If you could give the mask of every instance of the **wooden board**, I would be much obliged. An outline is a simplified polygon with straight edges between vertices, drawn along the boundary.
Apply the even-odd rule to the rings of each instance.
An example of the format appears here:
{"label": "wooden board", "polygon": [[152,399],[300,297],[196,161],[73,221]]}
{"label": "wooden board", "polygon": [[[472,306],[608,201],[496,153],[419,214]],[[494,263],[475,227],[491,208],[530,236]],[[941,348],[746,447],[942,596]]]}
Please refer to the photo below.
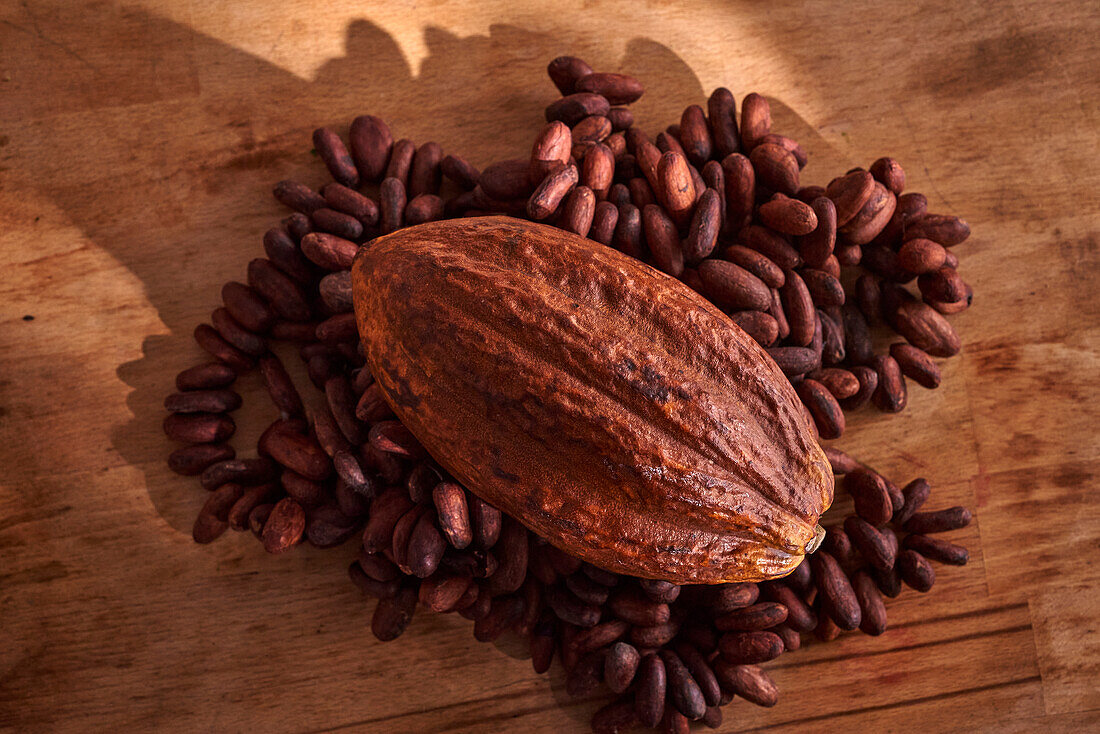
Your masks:
{"label": "wooden board", "polygon": [[[649,87],[636,109],[641,126],[655,133],[719,85],[769,97],[777,130],[799,139],[812,155],[803,180],[819,182],[888,153],[907,167],[910,189],[927,193],[933,209],[966,217],[975,235],[959,251],[962,272],[977,292],[973,309],[955,319],[965,351],[945,364],[944,386],[933,392],[914,387],[903,415],[856,415],[840,444],[901,481],[923,474],[935,484],[934,505],[967,504],[977,522],[957,535],[973,549],[967,568],[941,568],[936,588],[889,603],[892,630],[878,639],[852,635],[784,657],[773,666],[784,694],[770,711],[739,702],[728,708],[726,731],[1082,731],[1099,727],[1100,469],[1098,270],[1100,7],[1088,2],[821,3],[676,2],[449,3],[263,2],[72,2],[31,0],[0,6],[0,608],[0,727],[7,731],[149,730],[170,731],[583,732],[597,701],[567,701],[560,676],[536,677],[514,643],[476,644],[464,619],[421,614],[400,642],[379,645],[368,633],[370,607],[344,577],[352,548],[268,557],[251,538],[238,535],[198,548],[188,532],[203,492],[165,469],[161,403],[177,370],[201,358],[189,332],[217,304],[219,288],[260,252],[260,234],[283,212],[268,194],[274,181],[291,176],[319,185],[323,171],[310,154],[309,131],[368,111],[386,117],[400,136],[437,141],[479,163],[525,154],[553,90],[542,71],[550,57],[575,52],[600,69],[633,72]],[[269,414],[244,410],[238,444],[245,447]],[[247,404],[263,405],[248,380]]]}

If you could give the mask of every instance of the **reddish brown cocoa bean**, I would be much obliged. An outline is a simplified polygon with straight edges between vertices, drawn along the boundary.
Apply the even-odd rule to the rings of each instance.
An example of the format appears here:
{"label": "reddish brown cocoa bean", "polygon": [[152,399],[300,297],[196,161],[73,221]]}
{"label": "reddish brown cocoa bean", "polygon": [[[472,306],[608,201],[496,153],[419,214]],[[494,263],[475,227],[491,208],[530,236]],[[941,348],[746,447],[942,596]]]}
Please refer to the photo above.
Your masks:
{"label": "reddish brown cocoa bean", "polygon": [[676,635],[679,631],[680,623],[674,619],[664,624],[644,627],[635,626],[630,631],[630,642],[640,649],[656,649],[668,644]]}
{"label": "reddish brown cocoa bean", "polygon": [[441,175],[440,165],[443,158],[442,146],[435,142],[427,142],[416,149],[410,165],[407,188],[409,198],[414,199],[419,196],[428,194],[433,195],[438,194],[441,182]]}
{"label": "reddish brown cocoa bean", "polygon": [[722,259],[731,262],[748,271],[761,280],[770,288],[780,288],[785,282],[785,276],[783,270],[765,255],[760,252],[741,245],[732,245],[722,250]]}
{"label": "reddish brown cocoa bean", "polygon": [[839,402],[845,411],[856,410],[868,402],[872,397],[878,385],[878,374],[874,369],[864,366],[852,367],[852,371],[859,380],[859,391],[854,395]]}
{"label": "reddish brown cocoa bean", "polygon": [[578,654],[584,654],[597,649],[607,647],[624,636],[630,630],[630,625],[620,620],[610,620],[586,629],[580,630],[571,642],[571,646]]}
{"label": "reddish brown cocoa bean", "polygon": [[798,632],[795,631],[786,625],[779,625],[772,629],[783,640],[785,652],[791,652],[800,649],[801,645],[801,638]]}
{"label": "reddish brown cocoa bean", "polygon": [[380,225],[383,234],[390,233],[402,227],[404,214],[407,203],[407,198],[404,184],[398,179],[394,177],[387,177],[382,183],[379,191],[380,203]]}
{"label": "reddish brown cocoa bean", "polygon": [[229,438],[235,432],[235,424],[230,416],[211,413],[189,413],[187,414],[171,414],[164,419],[163,428],[166,435],[173,440],[191,444],[218,443]]}
{"label": "reddish brown cocoa bean", "polygon": [[641,210],[643,210],[648,206],[655,205],[657,201],[655,196],[648,183],[644,178],[638,177],[634,177],[628,183],[628,188],[630,192],[630,202]]}
{"label": "reddish brown cocoa bean", "polygon": [[770,677],[765,671],[754,665],[737,665],[719,661],[715,667],[715,672],[722,686],[751,702],[759,706],[770,707],[775,705],[778,701],[778,689]]}
{"label": "reddish brown cocoa bean", "polygon": [[527,531],[521,524],[510,518],[505,518],[503,524],[499,541],[496,546],[499,550],[498,556],[501,562],[496,572],[488,579],[487,588],[494,595],[513,592],[519,589],[526,575],[528,562],[527,553],[528,546]]}
{"label": "reddish brown cocoa bean", "polygon": [[852,585],[861,610],[861,617],[860,630],[866,634],[873,636],[881,635],[886,630],[887,624],[886,610],[880,593],[874,581],[866,571],[860,570],[855,573],[852,578]]}
{"label": "reddish brown cocoa bean", "polygon": [[585,628],[592,627],[598,623],[600,618],[600,607],[583,602],[570,592],[559,586],[547,587],[544,593],[544,598],[547,604],[563,622]]}
{"label": "reddish brown cocoa bean", "polygon": [[829,439],[839,438],[843,434],[845,427],[845,421],[844,414],[836,399],[824,385],[815,380],[807,378],[798,383],[796,390],[799,396],[810,412],[822,438]]}
{"label": "reddish brown cocoa bean", "polygon": [[469,517],[465,491],[458,485],[452,483],[440,482],[432,491],[432,497],[438,513],[440,527],[450,544],[458,550],[469,546],[473,538],[473,534]]}
{"label": "reddish brown cocoa bean", "polygon": [[175,473],[187,476],[198,475],[209,466],[218,462],[233,459],[235,455],[234,449],[230,446],[223,444],[196,444],[175,449],[169,456],[167,462],[170,469]]}
{"label": "reddish brown cocoa bean", "polygon": [[933,389],[939,386],[941,375],[939,368],[928,354],[919,348],[903,343],[895,343],[890,346],[890,355],[897,363],[903,375],[911,379],[926,388]]}
{"label": "reddish brown cocoa bean", "polygon": [[746,152],[752,151],[762,139],[771,132],[771,121],[770,106],[767,100],[757,93],[751,93],[743,98],[742,102],[740,128],[741,149]]}
{"label": "reddish brown cocoa bean", "polygon": [[726,219],[724,229],[729,235],[736,236],[743,228],[748,227],[752,219],[756,192],[756,175],[751,162],[747,157],[735,152],[723,159],[722,166],[725,182]]}
{"label": "reddish brown cocoa bean", "polygon": [[569,126],[559,121],[553,121],[546,124],[535,139],[532,149],[528,171],[529,179],[533,186],[544,180],[550,173],[564,165],[568,164],[572,145],[572,133]]}
{"label": "reddish brown cocoa bean", "polygon": [[678,655],[673,650],[665,648],[659,651],[659,655],[665,664],[666,670],[667,692],[669,701],[684,717],[694,720],[701,719],[705,713],[707,705],[702,690],[689,671],[687,667]]}
{"label": "reddish brown cocoa bean", "polygon": [[861,468],[848,473],[844,479],[844,488],[853,497],[856,513],[862,518],[874,526],[881,526],[888,522],[893,514],[893,506],[885,482],[881,476],[867,469]]}
{"label": "reddish brown cocoa bean", "polygon": [[855,216],[839,229],[849,243],[862,246],[869,243],[886,227],[896,208],[896,197],[880,183],[876,181],[873,185],[872,193],[869,199]]}
{"label": "reddish brown cocoa bean", "polygon": [[779,326],[775,319],[767,313],[759,311],[740,311],[729,314],[731,320],[762,346],[768,347],[774,344],[778,338],[779,332]]}
{"label": "reddish brown cocoa bean", "polygon": [[349,138],[352,157],[360,177],[364,181],[377,182],[385,171],[393,143],[393,139],[387,124],[378,117],[368,115],[356,117],[350,125]]}
{"label": "reddish brown cocoa bean", "polygon": [[793,345],[800,346],[808,346],[813,338],[815,319],[813,302],[809,291],[803,279],[793,270],[786,270],[785,275],[785,282],[780,291],[783,308],[790,326],[790,333],[789,338]]}
{"label": "reddish brown cocoa bean", "polygon": [[806,264],[812,268],[821,268],[832,254],[836,245],[836,235],[837,229],[835,204],[829,198],[822,196],[812,200],[811,208],[815,216],[816,222],[815,228],[801,239],[799,245],[799,251]]}
{"label": "reddish brown cocoa bean", "polygon": [[759,602],[749,606],[729,612],[716,618],[714,622],[718,630],[725,631],[755,631],[768,629],[786,621],[789,612],[785,605],[775,602]]}
{"label": "reddish brown cocoa bean", "polygon": [[600,649],[589,653],[581,658],[578,662],[566,675],[566,694],[575,697],[587,695],[593,692],[599,687],[603,674],[605,660],[608,654],[607,649]]}
{"label": "reddish brown cocoa bean", "polygon": [[502,516],[499,510],[473,495],[470,499],[470,511],[473,524],[475,545],[483,549],[489,549],[493,547],[500,537],[502,526]]}
{"label": "reddish brown cocoa bean", "polygon": [[785,624],[797,632],[810,632],[817,626],[817,620],[812,610],[799,596],[793,589],[784,584],[769,584],[767,591],[768,597],[786,609]]}
{"label": "reddish brown cocoa bean", "polygon": [[815,210],[808,205],[798,200],[777,193],[767,202],[761,205],[758,210],[758,216],[764,225],[780,233],[790,235],[808,235],[815,231],[818,224]]}
{"label": "reddish brown cocoa bean", "polygon": [[359,240],[363,234],[363,223],[348,214],[326,207],[314,210],[309,216],[315,232],[322,232],[350,240]]}
{"label": "reddish brown cocoa bean", "polygon": [[826,194],[834,203],[836,210],[836,223],[838,228],[844,227],[859,213],[871,198],[876,183],[872,175],[866,171],[857,169],[830,182],[826,189]]}
{"label": "reddish brown cocoa bean", "polygon": [[826,528],[827,532],[821,547],[836,559],[842,565],[849,565],[855,561],[855,553],[853,543],[841,525],[832,525]]}
{"label": "reddish brown cocoa bean", "polygon": [[963,220],[954,216],[925,213],[909,222],[905,228],[903,235],[904,240],[919,238],[929,239],[945,247],[951,247],[961,243],[969,237],[970,231],[969,225]]}
{"label": "reddish brown cocoa bean", "polygon": [[213,490],[225,484],[231,483],[247,487],[267,483],[275,479],[279,468],[269,459],[265,457],[245,459],[228,459],[211,465],[204,470],[200,477],[200,484],[204,489]]}
{"label": "reddish brown cocoa bean", "polygon": [[735,116],[736,103],[732,94],[729,90],[722,86],[714,90],[708,99],[707,112],[707,121],[711,131],[716,157],[720,160],[731,154],[736,153],[740,150],[740,135]]}
{"label": "reddish brown cocoa bean", "polygon": [[256,507],[275,499],[279,493],[278,484],[268,483],[244,490],[228,510],[225,518],[229,527],[236,531],[243,531],[249,528],[249,519],[252,512]]}
{"label": "reddish brown cocoa bean", "polygon": [[965,547],[940,539],[918,534],[909,534],[902,543],[903,548],[916,551],[925,558],[945,564],[961,566],[966,565],[969,559],[969,553]]}
{"label": "reddish brown cocoa bean", "polygon": [[284,417],[299,417],[304,416],[304,408],[300,395],[280,359],[276,355],[268,353],[259,360],[260,369],[267,389],[272,401]]}
{"label": "reddish brown cocoa bean", "polygon": [[719,641],[719,650],[724,661],[740,665],[751,665],[769,661],[779,656],[785,649],[781,638],[773,632],[763,631],[752,632],[730,632],[723,635]]}
{"label": "reddish brown cocoa bean", "polygon": [[308,214],[317,209],[325,206],[325,201],[319,194],[303,184],[292,180],[284,180],[277,183],[272,192],[278,201],[288,207],[302,213]]}
{"label": "reddish brown cocoa bean", "polygon": [[618,618],[631,624],[639,626],[655,626],[668,622],[670,617],[670,610],[667,604],[655,602],[647,597],[641,590],[634,586],[629,586],[615,591],[609,599],[609,609]]}
{"label": "reddish brown cocoa bean", "polygon": [[395,526],[399,520],[414,507],[406,495],[401,491],[395,488],[390,488],[382,492],[372,501],[368,520],[363,532],[363,548],[369,553],[377,553],[391,546]]}
{"label": "reddish brown cocoa bean", "polygon": [[608,650],[603,662],[603,680],[610,690],[615,693],[623,693],[634,680],[641,658],[636,648],[628,643],[622,642],[615,642]]}
{"label": "reddish brown cocoa bean", "polygon": [[614,248],[632,257],[639,259],[643,258],[642,219],[640,210],[632,204],[627,203],[618,207],[618,217],[611,243]]}
{"label": "reddish brown cocoa bean", "polygon": [[798,271],[809,291],[815,305],[822,307],[842,306],[845,302],[845,295],[843,287],[837,278],[823,271],[809,268]]}
{"label": "reddish brown cocoa bean", "polygon": [[193,332],[196,343],[203,349],[212,356],[228,365],[239,374],[251,369],[253,362],[253,358],[228,342],[220,335],[218,331],[208,324],[198,324]]}
{"label": "reddish brown cocoa bean", "polygon": [[845,532],[864,559],[880,572],[887,572],[893,567],[897,549],[892,547],[875,527],[858,516],[850,516],[844,520]]}
{"label": "reddish brown cocoa bean", "polygon": [[890,325],[911,344],[936,357],[949,357],[957,353],[961,347],[960,339],[952,326],[942,315],[925,303],[910,301],[898,305],[890,320]]}
{"label": "reddish brown cocoa bean", "polygon": [[406,564],[412,575],[421,578],[427,578],[435,572],[446,549],[446,544],[442,535],[439,531],[434,513],[429,511],[422,516],[411,533],[406,553]]}
{"label": "reddish brown cocoa bean", "polygon": [[898,526],[904,526],[920,508],[929,497],[931,490],[930,484],[923,478],[916,478],[907,484],[902,491],[904,502],[903,506],[896,511],[892,519]]}
{"label": "reddish brown cocoa bean", "polygon": [[372,426],[369,433],[369,440],[371,445],[384,452],[407,458],[420,459],[425,457],[426,453],[413,434],[403,424],[396,420],[389,420],[377,423]]}
{"label": "reddish brown cocoa bean", "polygon": [[321,481],[327,478],[332,472],[332,462],[319,443],[309,436],[295,432],[284,430],[277,430],[265,434],[260,444],[259,450],[283,466],[310,480]]}
{"label": "reddish brown cocoa bean", "polygon": [[309,321],[311,314],[311,310],[303,292],[298,284],[267,260],[262,258],[258,258],[251,261],[248,266],[248,285],[265,299],[279,316],[290,321],[300,322]]}
{"label": "reddish brown cocoa bean", "polygon": [[859,391],[860,384],[857,376],[849,370],[840,368],[825,368],[817,375],[817,379],[829,392],[835,399],[840,400],[851,397]]}
{"label": "reddish brown cocoa bean", "polygon": [[685,109],[681,116],[680,127],[680,142],[689,161],[694,165],[700,168],[710,159],[714,148],[714,144],[708,123],[702,108],[698,105],[691,105]]}
{"label": "reddish brown cocoa bean", "polygon": [[575,165],[566,165],[558,168],[547,175],[532,193],[527,203],[527,213],[530,218],[536,220],[542,220],[547,218],[557,210],[562,200],[577,183],[579,179],[579,174]]}
{"label": "reddish brown cocoa bean", "polygon": [[606,116],[610,109],[610,104],[607,98],[599,94],[581,90],[563,97],[548,105],[545,110],[546,121],[560,121],[567,125],[574,125],[589,116],[594,115]]}
{"label": "reddish brown cocoa bean", "polygon": [[414,614],[417,600],[417,591],[415,587],[409,586],[403,586],[391,597],[381,599],[376,606],[372,619],[371,628],[375,637],[381,641],[390,641],[400,636],[408,626]]}
{"label": "reddish brown cocoa bean", "polygon": [[551,61],[548,66],[547,71],[552,81],[562,94],[566,95],[574,93],[576,82],[582,77],[593,73],[592,68],[582,60],[576,57],[568,56],[559,56]]}
{"label": "reddish brown cocoa bean", "polygon": [[841,629],[852,630],[859,627],[861,619],[860,607],[848,579],[834,557],[828,553],[819,551],[811,556],[811,562],[817,587],[826,604],[827,613]]}
{"label": "reddish brown cocoa bean", "polygon": [[565,579],[565,586],[581,600],[591,604],[601,605],[606,602],[610,592],[609,588],[594,581],[582,573],[571,575]]}
{"label": "reddish brown cocoa bean", "polygon": [[[261,297],[249,287],[237,282],[231,281],[224,285],[221,293],[223,302],[228,313],[236,322],[249,331],[256,333],[264,333],[271,327],[275,320],[275,315]],[[291,245],[296,249],[297,245]]]}
{"label": "reddish brown cocoa bean", "polygon": [[921,592],[928,592],[935,582],[935,572],[933,567],[926,558],[915,550],[908,549],[903,551],[898,555],[897,568],[903,582],[915,590]]}
{"label": "reddish brown cocoa bean", "polygon": [[701,694],[704,702],[708,706],[716,706],[721,697],[721,690],[713,669],[696,647],[686,642],[680,642],[675,645],[675,650]]}
{"label": "reddish brown cocoa bean", "polygon": [[444,218],[444,202],[437,194],[421,194],[408,201],[403,216],[405,226],[412,226]]}
{"label": "reddish brown cocoa bean", "polygon": [[755,275],[735,264],[722,260],[709,259],[701,263],[697,270],[708,296],[720,306],[733,309],[745,309],[763,311],[767,310],[771,302],[771,294],[767,285]]}
{"label": "reddish brown cocoa bean", "polygon": [[680,227],[684,227],[689,223],[696,195],[695,188],[687,160],[681,153],[669,152],[661,156],[658,166],[658,183],[652,186],[659,200],[666,209],[669,217]]}
{"label": "reddish brown cocoa bean", "polygon": [[719,192],[708,187],[702,194],[696,206],[692,219],[688,235],[683,244],[683,256],[688,262],[693,264],[701,262],[712,253],[716,245],[721,223],[721,205]]}
{"label": "reddish brown cocoa bean", "polygon": [[675,278],[682,274],[684,267],[683,251],[675,224],[665,213],[663,208],[652,203],[643,209],[643,225],[646,241],[649,246],[654,265],[659,269]]}
{"label": "reddish brown cocoa bean", "polygon": [[329,208],[353,218],[365,227],[371,228],[377,225],[379,218],[379,211],[377,203],[371,198],[360,193],[352,188],[336,183],[331,183],[322,188],[321,192],[324,197]]}
{"label": "reddish brown cocoa bean", "polygon": [[892,356],[875,356],[871,363],[877,374],[878,385],[872,397],[877,407],[885,412],[896,413],[904,409],[907,402],[907,394],[905,382],[899,366]]}
{"label": "reddish brown cocoa bean", "polygon": [[577,186],[570,193],[563,206],[561,219],[558,226],[565,230],[573,232],[583,237],[588,235],[595,214],[596,196],[587,186]]}
{"label": "reddish brown cocoa bean", "polygon": [[643,725],[655,728],[661,721],[664,711],[667,681],[665,664],[657,654],[649,654],[642,659],[637,676],[637,687],[635,691],[635,713]]}
{"label": "reddish brown cocoa bean", "polygon": [[793,154],[781,146],[770,143],[761,143],[753,147],[749,156],[755,172],[756,181],[769,189],[792,197],[796,194],[799,184],[799,169],[797,161]]}
{"label": "reddish brown cocoa bean", "polygon": [[792,376],[802,375],[815,369],[819,366],[819,357],[812,349],[801,347],[771,347],[766,350],[785,375]]}
{"label": "reddish brown cocoa bean", "polygon": [[919,534],[930,534],[950,531],[966,527],[971,522],[971,513],[965,507],[958,506],[932,512],[918,512],[914,514],[904,523],[903,527],[907,532]]}
{"label": "reddish brown cocoa bean", "polygon": [[290,498],[285,498],[276,503],[263,527],[263,544],[268,553],[278,553],[286,551],[301,541],[305,528],[305,513],[301,506],[294,500]]}
{"label": "reddish brown cocoa bean", "polygon": [[644,88],[640,81],[630,75],[615,73],[593,73],[583,75],[575,82],[574,87],[578,92],[590,92],[604,97],[610,104],[619,105],[627,105],[631,104],[641,97],[644,92]]}
{"label": "reddish brown cocoa bean", "polygon": [[367,437],[363,426],[355,416],[355,406],[358,400],[345,376],[337,375],[329,378],[324,382],[323,388],[331,415],[346,438],[353,446],[357,446],[365,442]]}
{"label": "reddish brown cocoa bean", "polygon": [[240,407],[242,401],[240,395],[231,390],[219,389],[221,390],[194,390],[172,394],[166,397],[164,403],[165,409],[177,413],[219,413],[233,411]]}
{"label": "reddish brown cocoa bean", "polygon": [[905,171],[895,159],[888,157],[882,157],[873,162],[869,170],[872,176],[894,194],[899,196],[904,189],[906,181]]}
{"label": "reddish brown cocoa bean", "polygon": [[219,362],[212,362],[193,366],[182,371],[176,376],[175,384],[179,391],[207,390],[227,387],[235,381],[237,374],[230,366]]}

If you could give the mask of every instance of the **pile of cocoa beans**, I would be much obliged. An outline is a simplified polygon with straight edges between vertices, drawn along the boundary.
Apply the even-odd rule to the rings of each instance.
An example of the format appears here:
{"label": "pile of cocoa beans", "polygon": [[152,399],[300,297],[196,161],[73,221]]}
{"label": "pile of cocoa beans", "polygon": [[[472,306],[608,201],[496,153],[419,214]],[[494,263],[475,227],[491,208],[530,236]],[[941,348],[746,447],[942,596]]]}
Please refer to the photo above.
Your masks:
{"label": "pile of cocoa beans", "polygon": [[[884,597],[896,597],[904,586],[927,593],[936,578],[933,563],[963,565],[968,551],[934,535],[967,526],[971,514],[962,506],[924,512],[931,485],[920,477],[901,487],[834,447],[825,450],[856,512],[827,530],[824,546],[781,581],[685,587],[610,573],[561,552],[453,481],[396,419],[364,364],[352,308],[350,267],[357,248],[377,235],[435,219],[501,213],[546,222],[615,248],[680,279],[721,308],[772,355],[797,390],[822,439],[838,438],[847,413],[868,404],[891,413],[906,407],[906,378],[933,389],[941,378],[934,358],[956,354],[960,341],[944,316],[967,308],[972,296],[950,248],[966,239],[970,229],[957,217],[929,213],[924,195],[904,192],[905,171],[890,157],[848,172],[822,187],[800,185],[806,154],[796,141],[772,132],[768,100],[754,93],[743,98],[739,121],[732,93],[722,87],[651,141],[627,107],[644,93],[638,79],[618,73],[596,73],[577,57],[559,57],[547,69],[562,97],[549,105],[529,157],[494,162],[481,171],[433,142],[394,141],[387,123],[368,114],[352,121],[347,139],[325,127],[314,132],[313,145],[334,180],[317,189],[295,181],[280,181],[273,193],[295,212],[263,235],[264,256],[248,263],[246,282],[227,282],[209,323],[197,326],[193,337],[214,360],[182,371],[165,403],[167,437],[184,444],[167,459],[174,472],[197,476],[209,495],[194,524],[194,540],[209,543],[228,529],[251,531],[270,553],[284,552],[302,541],[329,548],[356,536],[362,549],[349,571],[353,583],[377,601],[370,627],[379,640],[393,640],[405,630],[418,606],[474,620],[474,637],[485,642],[510,632],[528,639],[534,671],[547,672],[556,656],[566,671],[568,693],[586,697],[605,689],[616,697],[591,720],[594,732],[616,732],[638,724],[682,733],[694,719],[718,727],[724,705],[738,696],[762,707],[777,704],[778,690],[761,665],[801,645],[804,634],[826,642],[851,629],[878,636],[888,628]],[[230,414],[242,404],[232,383],[257,365],[280,416],[261,434],[255,458],[238,458],[228,441],[236,427]],[[270,344],[295,342],[311,383],[325,396],[312,412]],[[889,327],[904,339],[874,354],[871,330]],[[904,286],[915,279],[919,296]]]}

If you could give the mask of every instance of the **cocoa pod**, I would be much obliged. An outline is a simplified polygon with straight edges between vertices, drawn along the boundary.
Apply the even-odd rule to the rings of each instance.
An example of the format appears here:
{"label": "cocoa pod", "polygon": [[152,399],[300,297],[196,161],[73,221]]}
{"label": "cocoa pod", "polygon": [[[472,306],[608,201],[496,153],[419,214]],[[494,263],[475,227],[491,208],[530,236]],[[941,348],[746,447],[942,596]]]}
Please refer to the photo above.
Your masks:
{"label": "cocoa pod", "polygon": [[789,198],[781,194],[776,194],[773,198],[759,207],[758,214],[762,223],[766,226],[781,233],[789,235],[808,235],[816,230],[818,223],[814,208],[796,199]]}
{"label": "cocoa pod", "polygon": [[757,93],[750,93],[743,98],[742,102],[740,127],[741,149],[746,152],[750,152],[756,147],[760,140],[771,132],[771,122],[770,106],[767,100]]}
{"label": "cocoa pod", "polygon": [[878,531],[874,526],[857,516],[849,516],[844,522],[845,532],[864,559],[880,572],[887,572],[894,566],[896,551],[886,540],[883,534]]}
{"label": "cocoa pod", "polygon": [[925,558],[945,564],[961,566],[966,565],[969,559],[969,554],[966,548],[948,541],[919,534],[910,534],[903,540],[902,547],[908,550],[914,550]]}
{"label": "cocoa pod", "polygon": [[861,211],[871,198],[875,188],[876,182],[871,174],[865,171],[857,169],[830,182],[826,189],[826,195],[834,204],[836,211],[836,223],[838,228],[842,228],[846,225]]}
{"label": "cocoa pod", "polygon": [[163,423],[163,429],[167,437],[176,441],[193,444],[218,443],[229,438],[235,432],[235,424],[231,417],[222,414],[208,413],[175,413],[167,416]]}
{"label": "cocoa pod", "polygon": [[[798,190],[799,172],[797,161],[792,153],[781,146],[770,143],[760,143],[751,149],[749,157],[754,169],[756,180],[771,190],[793,197]],[[745,130],[744,125],[742,129],[743,135]]]}
{"label": "cocoa pod", "polygon": [[635,78],[626,74],[610,73],[591,73],[583,76],[576,80],[574,87],[579,92],[590,92],[604,97],[611,105],[626,105],[631,104],[641,97],[644,92],[644,86]]}
{"label": "cocoa pod", "polygon": [[905,228],[903,236],[906,241],[917,238],[929,239],[945,247],[951,247],[961,243],[969,237],[970,231],[969,225],[963,220],[955,216],[932,214],[925,213],[909,222]]}
{"label": "cocoa pod", "polygon": [[898,555],[897,568],[903,582],[915,590],[921,592],[928,592],[935,582],[935,570],[924,556],[912,549],[905,549]]}
{"label": "cocoa pod", "polygon": [[714,621],[716,628],[722,631],[753,631],[764,630],[783,623],[788,617],[788,608],[779,602],[760,602],[744,608],[732,611],[718,617]]}
{"label": "cocoa pod", "polygon": [[771,300],[770,290],[764,282],[748,271],[732,263],[722,260],[710,259],[700,263],[697,271],[703,283],[705,291],[715,303],[725,308],[764,311],[769,307]]}
{"label": "cocoa pod", "polygon": [[872,366],[876,371],[878,384],[872,396],[873,400],[878,408],[886,412],[897,413],[905,408],[907,401],[907,393],[904,378],[896,361],[890,356],[876,356],[872,361]]}
{"label": "cocoa pod", "polygon": [[918,534],[930,534],[950,531],[968,526],[971,520],[971,512],[964,507],[956,506],[947,509],[931,512],[917,512],[904,522],[903,527],[907,532]]}
{"label": "cocoa pod", "polygon": [[880,526],[890,521],[893,514],[893,506],[884,479],[876,473],[863,468],[859,468],[846,474],[844,478],[844,487],[854,499],[856,514],[874,526]]}
{"label": "cocoa pod", "polygon": [[737,235],[743,228],[748,227],[752,219],[756,188],[754,167],[747,157],[738,153],[732,153],[722,160],[722,168],[725,179],[725,192],[726,210],[725,229],[732,235]]}
{"label": "cocoa pod", "polygon": [[845,427],[845,421],[844,414],[836,399],[824,385],[815,380],[807,378],[800,381],[796,388],[799,396],[810,412],[822,438],[829,439],[839,438],[843,434]]}
{"label": "cocoa pod", "polygon": [[866,571],[860,570],[854,574],[851,581],[854,592],[859,603],[861,614],[860,630],[866,634],[876,636],[883,634],[887,626],[887,619],[885,607],[879,591],[874,581]]}
{"label": "cocoa pod", "polygon": [[853,630],[859,627],[861,620],[861,614],[858,601],[848,579],[835,559],[828,553],[819,551],[811,556],[811,562],[817,587],[825,603],[828,615],[842,630]]}
{"label": "cocoa pod", "polygon": [[730,632],[723,635],[719,641],[719,648],[721,656],[724,661],[738,665],[753,665],[769,661],[779,656],[784,650],[783,640],[773,632],[763,631],[751,632]]}
{"label": "cocoa pod", "polygon": [[262,540],[265,550],[270,553],[279,553],[287,550],[300,542],[304,532],[306,519],[304,510],[296,501],[289,497],[281,500],[275,505],[264,524]]}
{"label": "cocoa pod", "polygon": [[640,722],[645,726],[656,727],[661,721],[664,711],[667,681],[665,664],[661,658],[655,654],[649,654],[642,659],[637,675],[637,686],[635,690],[635,712]]}

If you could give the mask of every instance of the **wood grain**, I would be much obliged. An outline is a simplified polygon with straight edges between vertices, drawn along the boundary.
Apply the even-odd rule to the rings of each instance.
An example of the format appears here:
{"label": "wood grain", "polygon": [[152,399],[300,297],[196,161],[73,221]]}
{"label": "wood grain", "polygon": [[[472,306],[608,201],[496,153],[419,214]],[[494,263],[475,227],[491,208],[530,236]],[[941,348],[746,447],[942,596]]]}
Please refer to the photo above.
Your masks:
{"label": "wood grain", "polygon": [[[324,172],[310,153],[309,131],[367,111],[388,118],[399,136],[436,141],[479,165],[525,153],[554,90],[542,71],[548,59],[565,52],[641,77],[649,90],[635,108],[640,125],[655,133],[720,84],[769,97],[777,130],[797,138],[812,155],[803,180],[819,182],[888,153],[907,167],[910,190],[926,192],[933,209],[966,217],[975,235],[957,251],[977,295],[973,308],[953,319],[966,345],[935,392],[914,387],[903,415],[854,415],[841,445],[902,482],[920,474],[934,482],[934,505],[968,504],[977,523],[955,535],[972,549],[970,566],[940,569],[931,593],[908,592],[889,604],[891,630],[878,639],[849,635],[777,660],[781,705],[765,711],[740,701],[728,707],[724,731],[1080,731],[1100,729],[1097,616],[1100,594],[1097,411],[1100,323],[1098,252],[1100,10],[1091,2],[880,3],[855,11],[847,4],[562,2],[550,13],[540,3],[392,3],[382,9],[351,2],[131,3],[30,0],[0,7],[0,540],[0,729],[7,731],[151,730],[420,732],[583,731],[598,701],[568,701],[560,674],[537,678],[513,641],[479,646],[462,619],[421,614],[400,642],[379,645],[368,633],[370,607],[343,576],[352,548],[269,557],[247,536],[196,547],[188,532],[203,492],[165,469],[161,402],[176,371],[201,358],[189,332],[216,304],[221,283],[242,276],[266,226],[284,214],[268,193],[273,182],[291,176],[319,185]],[[250,378],[237,444],[244,447],[270,416]]]}

